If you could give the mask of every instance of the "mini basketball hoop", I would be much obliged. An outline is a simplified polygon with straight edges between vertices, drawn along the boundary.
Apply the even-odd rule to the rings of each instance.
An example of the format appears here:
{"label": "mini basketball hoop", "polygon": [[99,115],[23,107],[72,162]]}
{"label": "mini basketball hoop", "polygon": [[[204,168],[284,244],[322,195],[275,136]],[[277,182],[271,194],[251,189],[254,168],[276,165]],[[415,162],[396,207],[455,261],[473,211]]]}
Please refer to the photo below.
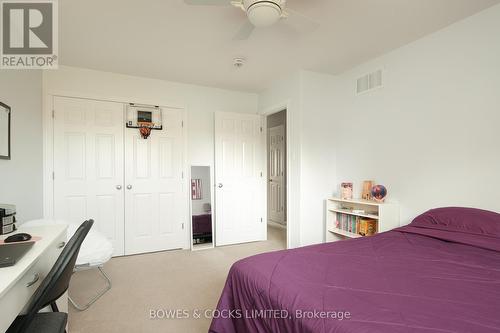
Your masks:
{"label": "mini basketball hoop", "polygon": [[151,134],[151,131],[153,127],[153,124],[151,123],[138,123],[139,129],[139,131],[143,139],[148,139]]}
{"label": "mini basketball hoop", "polygon": [[143,139],[147,139],[150,137],[152,130],[163,130],[162,122],[162,118],[161,109],[157,106],[139,105],[133,104],[129,104],[127,112],[127,121],[126,126],[129,128],[135,128],[139,129],[140,134]]}

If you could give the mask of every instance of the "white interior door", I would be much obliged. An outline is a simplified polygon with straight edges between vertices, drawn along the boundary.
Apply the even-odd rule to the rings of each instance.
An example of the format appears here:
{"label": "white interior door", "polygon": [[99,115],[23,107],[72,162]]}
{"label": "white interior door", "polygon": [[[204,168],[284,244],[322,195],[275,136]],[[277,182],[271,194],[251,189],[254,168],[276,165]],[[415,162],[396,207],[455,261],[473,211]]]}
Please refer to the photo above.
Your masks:
{"label": "white interior door", "polygon": [[266,225],[263,212],[265,188],[263,184],[263,137],[261,123],[261,117],[257,115],[232,113],[215,113],[215,140],[216,220],[216,242],[217,246],[264,240]]}
{"label": "white interior door", "polygon": [[285,224],[285,188],[284,184],[285,170],[285,130],[283,125],[269,128],[269,170],[268,201],[269,219],[280,224]]}
{"label": "white interior door", "polygon": [[143,139],[140,135],[138,129],[126,129],[125,140],[125,202],[125,254],[132,254],[167,250],[187,247],[188,239],[186,224],[188,207],[187,188],[183,175],[183,149],[184,145],[183,134],[183,110],[162,108],[163,130],[153,130],[149,139]]}
{"label": "white interior door", "polygon": [[72,98],[54,97],[54,212],[55,218],[79,224],[86,220],[91,218],[95,220],[94,228],[100,231],[110,239],[114,248],[114,255],[124,255],[124,201],[123,178],[123,149],[124,105],[119,103],[97,101]]}

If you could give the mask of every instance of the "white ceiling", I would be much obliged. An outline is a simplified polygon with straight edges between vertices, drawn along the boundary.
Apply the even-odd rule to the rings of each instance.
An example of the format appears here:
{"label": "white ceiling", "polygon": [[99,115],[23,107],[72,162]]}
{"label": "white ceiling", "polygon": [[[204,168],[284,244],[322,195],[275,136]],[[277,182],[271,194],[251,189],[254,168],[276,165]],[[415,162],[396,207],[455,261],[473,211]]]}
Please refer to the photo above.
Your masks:
{"label": "white ceiling", "polygon": [[[500,2],[500,0],[288,0],[289,6],[321,24],[317,29],[299,34],[293,33],[292,20],[286,25],[282,22],[270,28],[256,30],[248,41],[233,41],[233,36],[245,21],[245,13],[233,7],[188,6],[181,0],[59,0],[60,64],[161,79],[239,90],[257,92],[266,88],[274,79],[298,69],[304,69],[335,74],[410,42]],[[243,55],[248,61],[242,69],[232,67],[232,58]]]}

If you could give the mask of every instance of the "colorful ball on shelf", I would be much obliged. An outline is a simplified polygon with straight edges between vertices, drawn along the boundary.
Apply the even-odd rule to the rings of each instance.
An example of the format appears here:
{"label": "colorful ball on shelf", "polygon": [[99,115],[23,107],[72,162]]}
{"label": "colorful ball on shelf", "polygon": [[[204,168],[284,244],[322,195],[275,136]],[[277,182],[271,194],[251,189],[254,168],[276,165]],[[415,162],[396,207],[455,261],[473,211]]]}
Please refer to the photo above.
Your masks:
{"label": "colorful ball on shelf", "polygon": [[385,199],[387,195],[387,190],[385,186],[381,185],[374,185],[371,190],[371,194],[374,200],[379,202],[383,202]]}

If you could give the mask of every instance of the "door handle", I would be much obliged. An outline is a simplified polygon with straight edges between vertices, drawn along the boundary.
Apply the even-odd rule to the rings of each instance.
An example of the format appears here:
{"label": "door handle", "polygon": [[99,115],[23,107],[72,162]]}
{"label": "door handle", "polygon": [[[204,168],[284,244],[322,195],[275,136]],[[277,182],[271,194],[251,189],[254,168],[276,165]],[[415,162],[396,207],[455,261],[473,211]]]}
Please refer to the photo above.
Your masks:
{"label": "door handle", "polygon": [[219,183],[218,186],[218,188],[223,188],[223,184],[221,183]]}
{"label": "door handle", "polygon": [[122,188],[122,186],[121,185],[117,185],[116,188],[117,190],[121,190]]}
{"label": "door handle", "polygon": [[126,189],[127,188],[129,190],[133,189],[132,188],[132,185],[127,185]]}

